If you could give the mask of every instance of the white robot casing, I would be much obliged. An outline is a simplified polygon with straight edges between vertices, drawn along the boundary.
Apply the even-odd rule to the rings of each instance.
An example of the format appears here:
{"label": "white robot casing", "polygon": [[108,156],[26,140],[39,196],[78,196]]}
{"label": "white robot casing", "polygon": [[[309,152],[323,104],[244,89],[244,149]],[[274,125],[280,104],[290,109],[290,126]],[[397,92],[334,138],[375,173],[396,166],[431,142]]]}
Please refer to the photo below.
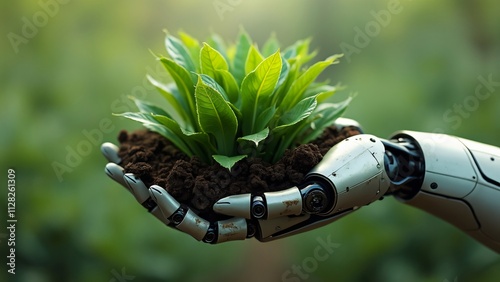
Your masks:
{"label": "white robot casing", "polygon": [[474,238],[497,252],[500,252],[500,148],[452,136],[441,134],[416,132],[412,131],[402,131],[396,133],[392,139],[409,138],[414,140],[422,152],[424,160],[425,172],[421,189],[412,199],[399,199],[407,204],[419,208],[453,224]]}

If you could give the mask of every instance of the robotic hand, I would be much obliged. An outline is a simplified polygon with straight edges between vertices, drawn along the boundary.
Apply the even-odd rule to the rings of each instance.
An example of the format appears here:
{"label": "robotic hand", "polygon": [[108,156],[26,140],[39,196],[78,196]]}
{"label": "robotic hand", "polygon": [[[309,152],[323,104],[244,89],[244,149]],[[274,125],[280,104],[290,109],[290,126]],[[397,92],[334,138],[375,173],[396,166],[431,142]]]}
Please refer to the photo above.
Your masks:
{"label": "robotic hand", "polygon": [[[500,148],[446,135],[408,131],[400,131],[387,140],[366,134],[357,135],[346,139],[336,145],[326,154],[321,162],[307,174],[302,184],[285,190],[254,195],[250,194],[233,195],[219,200],[213,207],[214,211],[233,217],[225,221],[209,222],[198,216],[186,206],[180,204],[160,186],[154,185],[148,188],[134,174],[125,174],[119,165],[118,148],[111,143],[103,143],[101,150],[110,163],[106,164],[106,173],[113,179],[127,188],[144,207],[162,222],[207,243],[217,243],[254,237],[260,241],[268,241],[307,231],[330,223],[387,195],[392,195],[407,204],[417,207],[453,224],[496,252],[500,252]],[[339,119],[336,126],[359,125],[353,120]]]}
{"label": "robotic hand", "polygon": [[235,240],[249,238],[255,235],[255,229],[251,222],[247,222],[244,218],[233,218],[226,220],[212,223],[198,216],[186,206],[180,204],[166,191],[161,187],[157,185],[153,185],[149,188],[137,177],[131,173],[124,173],[124,169],[118,165],[121,161],[118,155],[118,147],[111,143],[103,143],[100,150],[109,162],[105,167],[105,171],[108,176],[123,186],[132,193],[137,201],[158,219],[168,226],[172,227],[188,234],[198,240],[202,240],[207,243],[218,243]]}

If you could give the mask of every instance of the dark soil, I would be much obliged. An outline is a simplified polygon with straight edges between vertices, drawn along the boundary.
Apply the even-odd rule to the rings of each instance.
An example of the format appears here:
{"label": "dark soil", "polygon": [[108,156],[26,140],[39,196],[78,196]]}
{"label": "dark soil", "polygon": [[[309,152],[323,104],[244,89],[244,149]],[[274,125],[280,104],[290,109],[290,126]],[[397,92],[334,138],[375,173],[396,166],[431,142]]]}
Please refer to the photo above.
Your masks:
{"label": "dark soil", "polygon": [[355,127],[346,127],[339,131],[334,127],[330,127],[317,139],[311,143],[297,146],[295,149],[287,150],[281,160],[274,164],[267,163],[257,158],[247,158],[235,164],[231,171],[227,170],[216,163],[211,165],[204,164],[196,157],[189,158],[162,136],[153,132],[142,130],[131,133],[122,130],[117,138],[120,143],[119,155],[122,160],[121,164],[126,172],[135,173],[148,187],[154,184],[164,187],[178,201],[195,209],[199,215],[209,220],[214,220],[222,218],[212,211],[213,204],[218,200],[226,196],[244,193],[259,193],[282,190],[295,186],[301,182],[306,174],[317,164],[331,147],[346,138],[360,133]]}

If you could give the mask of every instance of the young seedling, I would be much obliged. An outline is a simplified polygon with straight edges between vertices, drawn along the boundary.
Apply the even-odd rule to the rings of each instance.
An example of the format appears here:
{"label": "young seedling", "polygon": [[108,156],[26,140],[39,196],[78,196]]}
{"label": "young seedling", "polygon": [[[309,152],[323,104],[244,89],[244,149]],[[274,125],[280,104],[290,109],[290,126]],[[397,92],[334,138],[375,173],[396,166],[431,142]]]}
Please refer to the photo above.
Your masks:
{"label": "young seedling", "polygon": [[134,99],[139,111],[123,113],[118,115],[141,122],[145,127],[162,135],[188,156],[196,156],[209,165],[213,160],[229,170],[237,162],[248,157],[257,157],[271,163],[279,161],[286,149],[314,140],[343,113],[351,100],[351,96],[340,103],[330,103],[326,101],[341,88],[324,82],[314,82],[327,66],[337,63],[341,55],[335,55],[307,67],[306,64],[317,54],[309,51],[310,40],[302,40],[281,51],[275,38],[271,37],[260,50],[245,31],[241,31],[235,44],[228,46],[215,34],[206,43],[200,44],[197,40],[185,33],[179,33],[179,39],[167,33],[165,42],[168,56],[157,56],[172,78],[173,83],[165,84],[148,75],[149,81],[158,89],[168,103],[166,109],[138,99]]}

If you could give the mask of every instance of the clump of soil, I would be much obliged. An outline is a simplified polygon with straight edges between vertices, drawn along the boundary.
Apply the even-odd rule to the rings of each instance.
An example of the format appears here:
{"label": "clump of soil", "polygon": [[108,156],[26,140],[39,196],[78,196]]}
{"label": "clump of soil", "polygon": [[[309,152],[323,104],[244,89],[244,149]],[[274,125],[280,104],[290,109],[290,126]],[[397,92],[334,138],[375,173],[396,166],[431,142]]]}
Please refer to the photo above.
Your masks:
{"label": "clump of soil", "polygon": [[218,200],[226,196],[247,193],[259,193],[282,190],[298,185],[313,167],[318,164],[331,147],[346,138],[361,133],[354,127],[346,127],[339,130],[335,127],[328,127],[319,138],[308,144],[304,144],[286,151],[282,159],[273,165],[256,158],[247,158],[235,164],[230,172],[216,163],[209,165],[204,164],[196,157],[189,158],[162,136],[151,131],[141,130],[132,133],[122,130],[117,138],[120,144],[119,156],[122,160],[121,164],[126,172],[133,173],[140,178],[148,187],[154,184],[164,187],[176,200],[195,209],[200,216],[208,220],[216,220],[221,217],[212,211],[213,204]]}

